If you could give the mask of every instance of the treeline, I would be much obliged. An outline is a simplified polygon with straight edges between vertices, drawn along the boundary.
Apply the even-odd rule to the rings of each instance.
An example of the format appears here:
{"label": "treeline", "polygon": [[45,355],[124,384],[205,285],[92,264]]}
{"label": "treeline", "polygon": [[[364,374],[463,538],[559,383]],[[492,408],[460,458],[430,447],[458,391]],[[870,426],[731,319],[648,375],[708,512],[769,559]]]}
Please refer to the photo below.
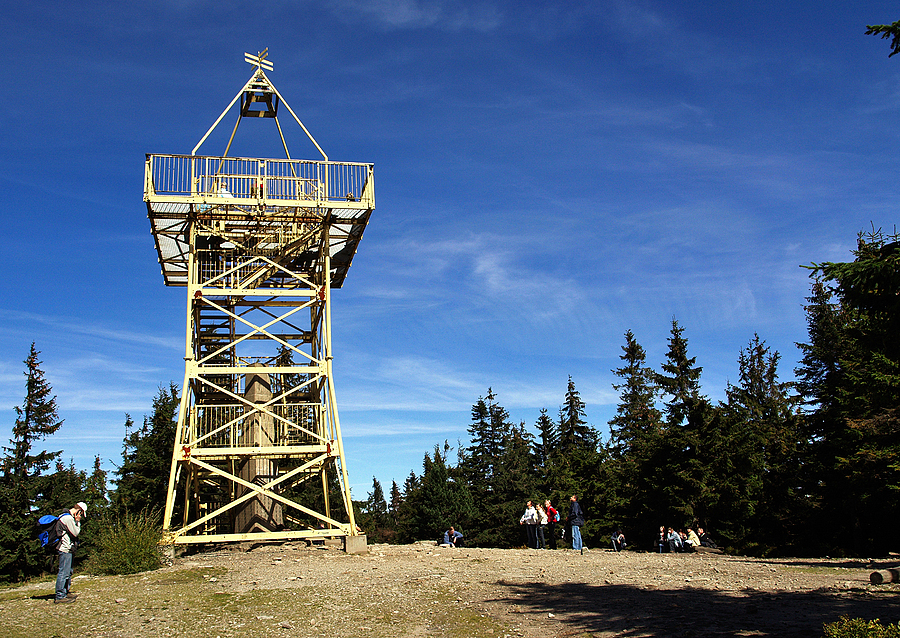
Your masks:
{"label": "treeline", "polygon": [[421,475],[412,472],[401,487],[394,482],[387,498],[376,478],[367,499],[358,503],[361,524],[374,540],[393,542],[435,539],[452,524],[463,531],[469,544],[500,547],[521,546],[525,541],[518,522],[526,501],[548,498],[564,513],[570,495],[577,494],[589,520],[582,530],[586,545],[607,546],[610,532],[622,526],[633,546],[651,548],[660,525],[705,527],[720,544],[735,552],[759,555],[883,555],[898,548],[896,521],[900,520],[900,331],[900,243],[897,235],[875,231],[859,235],[853,262],[812,264],[812,289],[805,306],[809,333],[792,383],[779,380],[779,356],[756,334],[738,355],[738,380],[725,389],[726,400],[713,403],[702,391],[696,358],[690,356],[683,328],[673,319],[665,359],[658,370],[648,365],[644,350],[630,330],[626,332],[614,388],[620,393],[616,414],[609,422],[611,437],[604,441],[586,421],[585,406],[571,378],[559,413],[552,417],[545,408],[532,428],[513,422],[491,389],[473,405],[468,444],[438,446],[425,456]]}

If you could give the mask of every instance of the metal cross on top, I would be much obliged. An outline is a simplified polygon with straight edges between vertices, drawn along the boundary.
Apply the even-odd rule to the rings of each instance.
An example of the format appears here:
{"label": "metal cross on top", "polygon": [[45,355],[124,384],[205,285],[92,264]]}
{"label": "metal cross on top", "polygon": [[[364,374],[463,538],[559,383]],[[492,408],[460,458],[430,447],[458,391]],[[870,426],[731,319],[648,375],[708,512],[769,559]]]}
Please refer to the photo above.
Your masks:
{"label": "metal cross on top", "polygon": [[245,52],[244,56],[246,62],[257,67],[258,70],[263,70],[273,71],[273,63],[267,60],[268,47],[261,52],[258,52],[256,56]]}

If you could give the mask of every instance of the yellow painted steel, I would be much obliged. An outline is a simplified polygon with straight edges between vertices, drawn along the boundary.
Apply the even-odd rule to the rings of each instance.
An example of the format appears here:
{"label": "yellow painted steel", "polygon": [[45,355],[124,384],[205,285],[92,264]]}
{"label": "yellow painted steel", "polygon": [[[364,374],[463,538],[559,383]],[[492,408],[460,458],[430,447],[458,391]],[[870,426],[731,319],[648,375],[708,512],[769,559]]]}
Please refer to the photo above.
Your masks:
{"label": "yellow painted steel", "polygon": [[[359,535],[353,513],[333,375],[331,294],[343,284],[374,206],[374,170],[372,164],[331,162],[264,74],[272,68],[264,53],[246,59],[256,66],[254,74],[190,155],[147,155],[145,167],[144,196],[165,284],[186,287],[185,367],[163,524],[166,541],[173,544],[259,540],[310,539]],[[276,111],[282,103],[321,153],[324,160],[300,160],[282,159],[212,156],[195,153],[238,100],[242,117],[273,117],[284,142]],[[261,102],[266,111],[250,109]]]}

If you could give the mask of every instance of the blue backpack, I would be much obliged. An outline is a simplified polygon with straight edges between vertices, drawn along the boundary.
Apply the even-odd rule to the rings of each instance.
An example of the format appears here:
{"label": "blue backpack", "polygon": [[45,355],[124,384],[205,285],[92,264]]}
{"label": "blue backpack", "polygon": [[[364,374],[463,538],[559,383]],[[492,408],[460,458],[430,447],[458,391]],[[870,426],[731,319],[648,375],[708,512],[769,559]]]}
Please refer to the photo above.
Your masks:
{"label": "blue backpack", "polygon": [[50,515],[42,516],[38,521],[39,532],[37,538],[41,547],[47,555],[55,555],[58,551],[61,538],[65,531],[63,525],[60,520],[61,516],[68,514],[68,512],[64,512],[58,516]]}

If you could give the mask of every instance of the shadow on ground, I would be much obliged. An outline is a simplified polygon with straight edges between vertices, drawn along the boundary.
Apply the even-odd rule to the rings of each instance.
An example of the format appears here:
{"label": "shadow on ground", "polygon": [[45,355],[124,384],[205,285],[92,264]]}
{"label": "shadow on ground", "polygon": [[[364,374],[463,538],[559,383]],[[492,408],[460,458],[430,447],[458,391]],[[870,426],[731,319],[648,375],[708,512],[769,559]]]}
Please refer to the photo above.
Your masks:
{"label": "shadow on ground", "polygon": [[509,583],[497,582],[502,592],[492,601],[522,613],[542,614],[546,621],[558,624],[555,632],[548,624],[548,634],[580,635],[586,632],[620,636],[667,637],[747,636],[794,637],[822,637],[824,623],[836,621],[842,616],[881,619],[884,623],[897,622],[900,617],[900,591],[870,593],[863,589],[852,591],[819,590],[808,592],[768,593],[749,590],[736,592],[720,592],[701,589],[659,590],[645,589],[631,585],[596,585],[573,583],[558,585]]}

